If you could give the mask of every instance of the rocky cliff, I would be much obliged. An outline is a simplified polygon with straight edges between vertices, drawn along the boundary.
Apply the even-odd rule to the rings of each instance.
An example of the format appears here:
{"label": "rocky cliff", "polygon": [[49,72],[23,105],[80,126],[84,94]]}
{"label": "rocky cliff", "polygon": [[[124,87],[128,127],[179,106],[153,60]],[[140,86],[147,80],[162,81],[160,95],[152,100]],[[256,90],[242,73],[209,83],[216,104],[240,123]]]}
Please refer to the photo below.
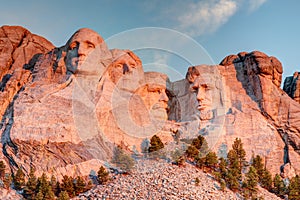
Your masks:
{"label": "rocky cliff", "polygon": [[2,152],[1,156],[13,170],[21,166],[28,173],[30,166],[35,166],[38,172],[46,172],[60,177],[65,174],[72,175],[87,175],[93,170],[97,170],[101,164],[111,160],[114,146],[118,145],[131,152],[140,152],[146,147],[151,136],[157,133],[169,149],[181,146],[186,149],[186,144],[174,142],[174,138],[181,139],[193,138],[200,134],[205,136],[211,149],[225,157],[235,138],[241,138],[249,160],[254,153],[262,156],[268,169],[274,174],[281,171],[282,175],[290,176],[300,172],[299,154],[300,150],[300,115],[299,117],[300,105],[289,96],[297,94],[296,78],[285,82],[285,93],[280,87],[283,69],[281,63],[276,58],[257,51],[249,53],[245,52],[228,56],[218,65],[210,66],[206,65],[192,66],[187,69],[186,79],[171,83],[166,75],[156,72],[144,72],[141,60],[130,50],[109,49],[100,35],[89,29],[81,29],[74,33],[63,47],[55,47],[44,38],[32,34],[24,28],[4,26],[0,30],[0,78],[1,122]]}
{"label": "rocky cliff", "polygon": [[297,102],[300,103],[300,89],[299,76],[299,72],[295,72],[293,75],[293,76],[286,77],[285,81],[284,79],[283,89],[289,96]]}

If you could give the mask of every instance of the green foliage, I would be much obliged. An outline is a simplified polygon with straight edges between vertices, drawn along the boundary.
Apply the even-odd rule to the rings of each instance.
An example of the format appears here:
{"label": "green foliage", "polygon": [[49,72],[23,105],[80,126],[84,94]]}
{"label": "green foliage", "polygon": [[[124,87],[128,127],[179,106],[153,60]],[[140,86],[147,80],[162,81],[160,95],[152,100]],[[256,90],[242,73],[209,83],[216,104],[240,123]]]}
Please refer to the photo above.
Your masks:
{"label": "green foliage", "polygon": [[262,177],[259,177],[259,179],[261,186],[269,191],[273,190],[272,189],[272,176],[270,172],[266,169],[264,169]]}
{"label": "green foliage", "polygon": [[116,164],[116,166],[123,170],[127,171],[128,173],[132,169],[134,165],[134,161],[133,158],[128,155],[119,147],[115,147],[114,151],[113,160],[112,158],[112,163]]}
{"label": "green foliage", "polygon": [[51,186],[49,185],[46,189],[44,196],[44,199],[51,200],[55,200],[56,198],[54,192],[52,190]]}
{"label": "green foliage", "polygon": [[299,175],[297,175],[290,180],[289,190],[288,199],[293,200],[299,200],[300,198],[300,179]]}
{"label": "green foliage", "polygon": [[210,152],[206,155],[205,160],[205,166],[210,168],[211,169],[215,169],[216,166],[218,162],[218,158],[215,152]]}
{"label": "green foliage", "polygon": [[225,159],[224,158],[220,158],[219,161],[219,169],[221,178],[224,179],[226,178],[227,170],[227,163]]}
{"label": "green foliage", "polygon": [[256,157],[254,157],[252,161],[252,165],[256,170],[259,177],[262,177],[264,172],[264,165],[262,159],[259,155],[256,155]]}
{"label": "green foliage", "polygon": [[85,191],[86,185],[86,184],[82,177],[78,176],[77,177],[75,180],[74,189],[75,190],[75,194],[78,195],[83,192]]}
{"label": "green foliage", "polygon": [[196,149],[200,150],[205,140],[205,138],[201,135],[198,136],[198,137],[192,140],[192,144],[190,144],[196,147]]}
{"label": "green foliage", "polygon": [[283,181],[281,177],[277,174],[276,174],[273,180],[273,190],[275,194],[279,196],[283,196],[285,193],[285,186]]}
{"label": "green foliage", "polygon": [[236,138],[232,146],[232,150],[229,151],[228,156],[229,161],[231,162],[232,157],[235,161],[236,158],[238,160],[239,170],[242,171],[242,170],[246,165],[246,153],[243,147],[243,145],[240,138]]}
{"label": "green foliage", "polygon": [[58,196],[59,195],[61,191],[60,183],[58,180],[55,185],[56,186],[52,188],[55,195]]}
{"label": "green foliage", "polygon": [[35,175],[35,169],[32,167],[31,166],[30,171],[27,183],[26,184],[24,190],[24,197],[27,199],[34,199],[36,190],[37,188],[37,179]]}
{"label": "green foliage", "polygon": [[228,153],[228,163],[229,161],[228,170],[232,175],[236,177],[238,181],[242,181],[242,169],[246,166],[246,162],[245,159],[246,153],[244,149],[243,150],[243,145],[241,141],[241,139],[236,138],[232,146],[232,148]]}
{"label": "green foliage", "polygon": [[42,191],[39,191],[36,196],[35,199],[36,200],[44,200],[44,193],[43,195]]}
{"label": "green foliage", "polygon": [[240,184],[239,185],[238,177],[234,175],[237,174],[233,171],[231,170],[230,169],[226,175],[226,179],[225,179],[228,184],[229,187],[232,191],[237,192],[239,188]]}
{"label": "green foliage", "polygon": [[0,163],[0,179],[3,180],[4,180],[6,167],[5,163],[1,160]]}
{"label": "green foliage", "polygon": [[41,177],[38,178],[37,185],[37,191],[40,192],[44,195],[48,192],[50,186],[49,184],[47,175],[44,172]]}
{"label": "green foliage", "polygon": [[107,172],[107,170],[102,166],[101,166],[98,171],[97,174],[97,179],[100,184],[105,184],[109,179],[109,172]]}
{"label": "green foliage", "polygon": [[199,152],[199,151],[195,146],[191,145],[190,145],[185,152],[185,154],[187,158],[194,159],[198,156]]}
{"label": "green foliage", "polygon": [[164,145],[161,140],[158,136],[154,135],[150,140],[150,146],[148,150],[150,153],[153,152],[157,151],[164,148]]}
{"label": "green foliage", "polygon": [[73,178],[66,175],[64,175],[63,178],[61,185],[61,191],[66,191],[68,193],[69,197],[73,197],[75,194],[73,184]]}
{"label": "green foliage", "polygon": [[14,186],[15,189],[18,190],[22,190],[25,185],[25,174],[23,172],[21,168],[19,168],[14,176],[13,180]]}
{"label": "green foliage", "polygon": [[243,183],[244,196],[247,198],[251,197],[252,198],[256,198],[257,196],[257,189],[258,179],[258,175],[255,168],[252,166],[251,165],[247,174],[246,172],[246,177]]}
{"label": "green foliage", "polygon": [[70,199],[70,195],[69,197],[68,192],[64,191],[60,192],[60,193],[57,199],[58,200],[69,200]]}
{"label": "green foliage", "polygon": [[198,168],[203,169],[203,168],[205,165],[205,158],[201,157],[198,155],[195,157],[195,164]]}

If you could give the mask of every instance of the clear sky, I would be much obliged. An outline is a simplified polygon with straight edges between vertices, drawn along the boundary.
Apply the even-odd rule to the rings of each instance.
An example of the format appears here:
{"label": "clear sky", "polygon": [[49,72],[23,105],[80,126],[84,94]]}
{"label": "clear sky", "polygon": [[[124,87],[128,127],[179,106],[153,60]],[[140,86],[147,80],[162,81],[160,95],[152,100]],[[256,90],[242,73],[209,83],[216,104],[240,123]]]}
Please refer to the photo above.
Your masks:
{"label": "clear sky", "polygon": [[[282,62],[284,69],[284,76],[291,75],[295,71],[300,69],[298,60],[300,52],[300,0],[290,0],[286,1],[278,0],[190,0],[183,1],[178,0],[153,0],[149,1],[133,0],[88,0],[84,1],[50,0],[4,1],[0,0],[0,25],[22,25],[33,33],[44,36],[56,46],[62,46],[78,28],[87,27],[96,31],[105,39],[121,32],[136,28],[149,27],[160,27],[175,30],[188,35],[202,46],[217,65],[225,56],[243,51],[249,51],[258,50],[276,57]],[[184,74],[188,65],[177,69],[180,73]],[[142,54],[148,54],[145,50]]]}

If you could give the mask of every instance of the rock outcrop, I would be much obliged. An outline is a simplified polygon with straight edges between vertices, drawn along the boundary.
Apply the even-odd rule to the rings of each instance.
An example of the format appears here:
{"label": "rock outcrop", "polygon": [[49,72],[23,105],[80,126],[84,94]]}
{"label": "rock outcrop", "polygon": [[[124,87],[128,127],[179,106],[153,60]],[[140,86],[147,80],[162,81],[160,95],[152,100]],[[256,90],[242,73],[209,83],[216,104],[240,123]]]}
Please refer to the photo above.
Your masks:
{"label": "rock outcrop", "polygon": [[[171,84],[173,96],[170,101],[172,105],[178,105],[172,108],[169,117],[181,122],[181,126],[178,130],[183,138],[192,138],[200,134],[205,135],[210,147],[221,156],[226,156],[226,152],[230,149],[235,138],[241,138],[247,153],[247,160],[250,160],[252,155],[258,155],[262,156],[267,167],[273,174],[282,172],[282,175],[291,176],[300,172],[299,164],[299,143],[300,139],[299,130],[299,112],[300,106],[287,95],[280,87],[282,75],[282,64],[274,57],[270,57],[261,52],[255,51],[250,53],[243,52],[236,55],[231,55],[224,58],[220,65],[211,66],[205,65],[195,66],[189,68],[185,80],[175,82]],[[288,165],[289,169],[284,170]]]}
{"label": "rock outcrop", "polygon": [[299,72],[295,72],[293,75],[293,76],[286,77],[285,82],[284,80],[283,90],[293,99],[297,102],[300,103],[300,87],[299,76]]}
{"label": "rock outcrop", "polygon": [[[241,138],[251,136],[247,140],[243,140],[247,148],[248,145],[248,154],[252,153],[261,154],[265,157],[266,166],[274,172],[278,171],[281,162],[281,169],[289,162],[296,172],[299,173],[299,144],[300,140],[299,129],[299,114],[300,108],[295,101],[291,100],[285,92],[280,88],[282,73],[282,65],[276,58],[268,56],[260,52],[255,51],[250,53],[240,53],[235,56],[230,56],[225,58],[218,67],[223,78],[225,78],[225,84],[229,90],[226,94],[226,99],[231,102],[232,113],[241,113],[244,117],[239,117],[235,116],[234,126],[236,126],[235,133],[240,132]],[[229,120],[224,126],[230,126]],[[241,120],[240,125],[235,125]]]}

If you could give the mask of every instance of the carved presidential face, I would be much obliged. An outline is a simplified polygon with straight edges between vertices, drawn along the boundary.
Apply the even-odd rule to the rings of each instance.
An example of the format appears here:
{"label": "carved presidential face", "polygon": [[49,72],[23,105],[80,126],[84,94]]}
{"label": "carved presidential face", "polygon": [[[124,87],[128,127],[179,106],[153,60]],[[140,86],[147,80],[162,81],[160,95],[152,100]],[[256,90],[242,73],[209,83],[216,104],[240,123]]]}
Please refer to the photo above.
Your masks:
{"label": "carved presidential face", "polygon": [[92,30],[90,29],[85,28],[78,30],[70,39],[67,43],[66,63],[68,71],[74,73],[80,68],[87,58],[88,55],[100,45],[103,41],[103,40],[99,34]]}
{"label": "carved presidential face", "polygon": [[138,92],[139,94],[142,98],[147,108],[150,112],[150,115],[155,119],[161,120],[165,120],[167,119],[167,115],[168,103],[169,99],[166,93],[168,78],[166,75],[156,72],[146,72],[145,75],[145,86]]}
{"label": "carved presidential face", "polygon": [[120,89],[132,92],[136,90],[143,82],[144,74],[141,62],[139,58],[134,54],[130,51],[115,50],[118,51],[113,53],[114,59],[113,63],[109,66],[108,73],[111,80],[117,87],[119,89]]}
{"label": "carved presidential face", "polygon": [[217,104],[219,103],[218,97],[217,97],[220,92],[216,86],[215,82],[212,78],[211,76],[207,75],[208,76],[200,75],[196,77],[192,85],[192,89],[196,92],[196,96],[198,103],[197,108],[200,112],[200,118],[204,120],[207,119],[212,119],[213,117],[213,110],[217,108]]}

